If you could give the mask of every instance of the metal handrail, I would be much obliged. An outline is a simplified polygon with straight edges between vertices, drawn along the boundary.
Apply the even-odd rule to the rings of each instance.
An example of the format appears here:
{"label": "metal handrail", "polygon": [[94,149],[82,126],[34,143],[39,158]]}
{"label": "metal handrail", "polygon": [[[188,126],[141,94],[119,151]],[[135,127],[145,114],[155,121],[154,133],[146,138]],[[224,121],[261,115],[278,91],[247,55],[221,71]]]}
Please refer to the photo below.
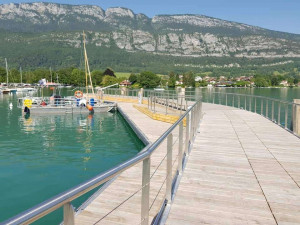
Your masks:
{"label": "metal handrail", "polygon": [[[70,202],[111,179],[115,177],[122,172],[132,167],[142,161],[143,161],[143,181],[148,177],[144,178],[144,169],[149,170],[150,173],[150,161],[149,159],[151,155],[158,147],[165,140],[171,136],[175,128],[180,124],[182,130],[183,119],[187,117],[187,126],[189,126],[189,113],[194,121],[200,121],[201,104],[201,100],[199,100],[193,104],[193,106],[186,110],[186,112],[161,136],[152,144],[147,146],[138,154],[132,158],[98,175],[93,178],[74,187],[45,201],[38,205],[15,216],[7,220],[2,223],[7,225],[16,224],[31,223],[43,217],[53,211],[63,206],[64,206],[64,214],[68,215],[64,223],[70,224],[74,224],[74,212]],[[191,132],[191,134],[187,133],[187,137],[191,137],[195,136],[195,124],[192,124],[192,129],[188,128],[188,132]],[[146,221],[142,224],[149,224],[144,218],[142,221]],[[143,212],[142,208],[142,214],[147,214],[147,212]],[[149,193],[148,195],[148,202],[149,200]]]}
{"label": "metal handrail", "polygon": [[[300,104],[283,100],[262,96],[243,94],[234,93],[218,92],[207,92],[207,101],[202,94],[202,98],[203,102],[207,102],[215,104],[219,104],[239,108],[259,114],[258,113],[259,110],[261,116],[263,116],[276,124],[290,132],[299,138],[299,131],[295,131],[295,111],[297,107],[300,107]],[[216,102],[215,103],[215,99],[216,95],[220,101]],[[228,98],[230,96],[232,98],[230,102]],[[244,97],[244,105],[241,100]],[[256,100],[260,100],[260,104],[256,104],[259,102]],[[225,100],[221,98],[225,96]],[[212,102],[208,101],[212,98]]]}

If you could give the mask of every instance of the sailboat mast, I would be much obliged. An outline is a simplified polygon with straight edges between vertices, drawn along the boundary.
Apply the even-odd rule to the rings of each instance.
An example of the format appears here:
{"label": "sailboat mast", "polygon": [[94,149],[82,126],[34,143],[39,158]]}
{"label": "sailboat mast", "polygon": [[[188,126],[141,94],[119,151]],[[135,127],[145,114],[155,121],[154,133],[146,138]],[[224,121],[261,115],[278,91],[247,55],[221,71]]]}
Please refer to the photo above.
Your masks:
{"label": "sailboat mast", "polygon": [[6,84],[7,82],[7,88],[8,86],[8,68],[7,59],[5,57],[6,68],[7,80]]}
{"label": "sailboat mast", "polygon": [[22,77],[22,68],[20,66],[20,72],[21,82],[21,86],[23,86]]}
{"label": "sailboat mast", "polygon": [[50,69],[51,82],[52,84],[52,71],[50,66],[49,71]]}
{"label": "sailboat mast", "polygon": [[85,63],[85,67],[86,83],[86,93],[88,93],[88,77],[89,75],[90,84],[92,89],[92,93],[94,96],[94,91],[92,82],[90,70],[89,65],[86,49],[85,38],[85,34],[83,30],[84,48]]}
{"label": "sailboat mast", "polygon": [[84,52],[85,66],[85,71],[86,85],[86,93],[88,93],[88,83],[87,79],[88,81],[87,76],[88,76],[87,73],[87,58],[86,54],[87,56],[86,51],[86,47],[85,38],[85,34],[83,30],[83,40]]}

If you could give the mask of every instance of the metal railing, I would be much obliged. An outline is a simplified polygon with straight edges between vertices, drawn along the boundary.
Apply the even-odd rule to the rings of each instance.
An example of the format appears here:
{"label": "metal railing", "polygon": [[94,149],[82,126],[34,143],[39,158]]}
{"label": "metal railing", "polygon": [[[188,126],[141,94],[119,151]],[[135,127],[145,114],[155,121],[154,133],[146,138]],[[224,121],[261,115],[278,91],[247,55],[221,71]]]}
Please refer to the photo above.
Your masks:
{"label": "metal railing", "polygon": [[[38,205],[4,222],[4,224],[28,224],[33,222],[56,210],[63,206],[63,223],[69,225],[73,225],[75,220],[75,210],[71,202],[84,194],[96,188],[115,177],[124,171],[142,162],[142,186],[130,196],[136,195],[141,190],[141,200],[140,224],[146,225],[150,223],[149,211],[153,209],[152,207],[155,202],[160,203],[160,209],[154,213],[158,216],[153,219],[152,223],[159,223],[160,217],[163,213],[164,209],[170,205],[174,196],[175,187],[181,175],[195,138],[200,120],[202,109],[202,102],[199,98],[191,107],[187,108],[183,115],[161,136],[152,144],[147,145],[141,152],[134,157],[115,167],[107,171],[102,173],[91,179]],[[150,184],[156,172],[162,165],[166,159],[166,166],[165,170],[166,176],[159,189],[158,193],[154,193],[156,196],[150,206]],[[156,168],[153,174],[150,175],[150,170],[152,154],[159,151],[165,151],[164,156]],[[165,186],[162,202],[158,202],[158,196],[163,190],[162,186]],[[162,145],[163,141],[168,141],[166,150]],[[117,210],[118,206],[111,211]],[[175,153],[176,145],[178,151]],[[119,206],[125,203],[121,202]]]}
{"label": "metal railing", "polygon": [[[295,124],[296,108],[300,106],[300,104],[268,97],[251,95],[234,93],[220,92],[214,92],[213,89],[206,89],[207,91],[194,92],[194,90],[184,89],[182,90],[179,89],[175,90],[166,90],[162,91],[144,90],[143,95],[144,99],[148,99],[148,108],[155,112],[156,110],[155,105],[159,104],[167,106],[170,108],[176,108],[182,111],[186,110],[188,106],[187,102],[195,102],[200,96],[203,102],[217,104],[234,107],[256,113],[261,115],[294,134],[300,136],[294,132]],[[121,93],[119,89],[110,89],[108,93],[115,95],[119,95],[135,97],[138,96],[139,90],[135,89],[126,91]]]}
{"label": "metal railing", "polygon": [[248,95],[244,94],[213,92],[202,93],[202,101],[210,103],[224,105],[246,110],[252,112],[259,114],[270,120],[280,126],[289,131],[293,133],[295,125],[293,124],[295,121],[295,111],[296,107],[300,107],[300,104],[262,96]]}

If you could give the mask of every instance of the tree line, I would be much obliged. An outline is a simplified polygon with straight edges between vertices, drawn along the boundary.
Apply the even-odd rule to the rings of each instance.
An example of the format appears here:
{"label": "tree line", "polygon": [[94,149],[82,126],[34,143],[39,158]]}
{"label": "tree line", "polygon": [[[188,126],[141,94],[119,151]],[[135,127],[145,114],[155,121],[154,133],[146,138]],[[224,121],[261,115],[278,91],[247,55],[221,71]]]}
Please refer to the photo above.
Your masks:
{"label": "tree line", "polygon": [[[8,73],[8,77],[9,83],[20,83],[37,84],[40,80],[45,78],[48,82],[52,81],[53,82],[62,84],[66,85],[81,86],[85,86],[86,82],[85,77],[85,71],[74,67],[70,67],[57,70],[44,69],[42,68],[22,72],[22,82],[21,79],[21,71],[16,69],[10,69]],[[108,68],[104,71],[98,70],[97,69],[92,71],[91,74],[93,85],[98,86],[107,86],[113,84],[122,82],[124,80],[129,79],[126,77],[116,77],[115,73],[112,68]],[[146,71],[136,74],[132,73],[129,78],[136,87],[152,88],[156,87],[160,85],[161,77],[152,72]],[[0,83],[6,83],[6,78],[7,76],[6,69],[0,66]]]}

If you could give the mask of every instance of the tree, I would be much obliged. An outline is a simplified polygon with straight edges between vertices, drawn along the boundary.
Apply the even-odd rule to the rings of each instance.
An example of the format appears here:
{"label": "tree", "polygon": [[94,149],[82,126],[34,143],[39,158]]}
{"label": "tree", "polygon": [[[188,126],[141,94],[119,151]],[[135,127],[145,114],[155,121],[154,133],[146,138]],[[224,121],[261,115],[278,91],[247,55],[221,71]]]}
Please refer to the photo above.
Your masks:
{"label": "tree", "polygon": [[272,76],[271,81],[271,85],[274,86],[278,86],[280,82],[277,76]]}
{"label": "tree", "polygon": [[114,77],[116,77],[113,70],[111,68],[107,68],[104,72],[103,74],[104,76],[107,75]]}
{"label": "tree", "polygon": [[0,82],[6,82],[6,69],[2,67],[0,67]]}
{"label": "tree", "polygon": [[136,75],[132,73],[132,75],[131,73],[128,79],[129,79],[129,80],[132,84],[136,83],[138,79],[137,75]]}
{"label": "tree", "polygon": [[187,87],[195,87],[195,80],[194,73],[192,72],[188,72],[189,73],[185,73],[183,76],[183,85]]}
{"label": "tree", "polygon": [[138,78],[138,84],[139,82],[141,86],[145,88],[152,88],[156,87],[160,84],[161,78],[152,72],[148,71],[143,71]]}
{"label": "tree", "polygon": [[176,83],[176,76],[174,72],[170,72],[168,82],[168,87],[175,87]]}
{"label": "tree", "polygon": [[102,83],[100,83],[104,86],[108,86],[113,84],[118,83],[118,79],[115,77],[109,75],[105,75],[102,80]]}
{"label": "tree", "polygon": [[256,79],[255,77],[255,83],[256,87],[268,87],[269,85],[267,81],[265,81],[267,80],[261,77],[257,77]]}
{"label": "tree", "polygon": [[98,70],[95,70],[91,72],[92,80],[94,85],[100,85],[104,76],[103,74],[104,73]]}
{"label": "tree", "polygon": [[68,82],[68,83],[73,85],[80,86],[85,86],[86,84],[85,74],[84,71],[80,70],[76,68],[72,71],[69,81]]}

